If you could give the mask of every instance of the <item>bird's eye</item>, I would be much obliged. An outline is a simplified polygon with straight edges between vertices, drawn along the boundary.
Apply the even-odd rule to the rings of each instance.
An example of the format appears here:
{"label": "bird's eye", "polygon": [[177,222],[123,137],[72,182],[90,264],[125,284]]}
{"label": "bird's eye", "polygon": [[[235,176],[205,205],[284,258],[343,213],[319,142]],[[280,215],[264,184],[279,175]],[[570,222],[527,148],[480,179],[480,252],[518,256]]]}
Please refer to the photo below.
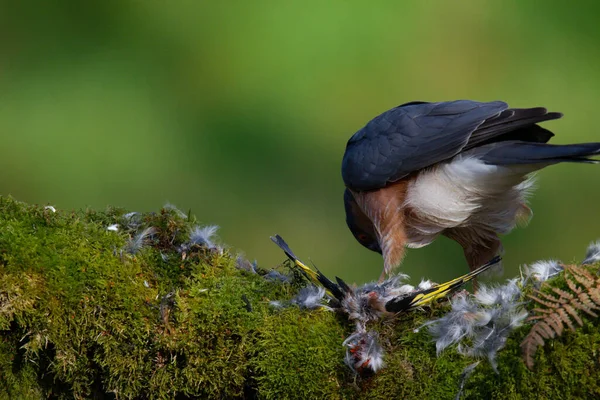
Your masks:
{"label": "bird's eye", "polygon": [[361,233],[357,235],[358,240],[361,242],[367,242],[369,238],[368,237],[366,234],[362,233]]}

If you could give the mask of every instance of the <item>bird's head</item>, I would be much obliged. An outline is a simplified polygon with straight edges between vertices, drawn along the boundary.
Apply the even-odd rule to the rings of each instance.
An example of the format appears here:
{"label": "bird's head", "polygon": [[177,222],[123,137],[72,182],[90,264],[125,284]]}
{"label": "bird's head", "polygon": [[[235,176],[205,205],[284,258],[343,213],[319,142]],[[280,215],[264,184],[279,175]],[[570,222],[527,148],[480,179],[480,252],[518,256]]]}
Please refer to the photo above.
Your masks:
{"label": "bird's head", "polygon": [[344,202],[346,214],[346,222],[351,232],[359,243],[370,250],[382,254],[382,250],[378,241],[374,226],[370,220],[362,211],[356,202],[351,192],[347,188],[344,193]]}

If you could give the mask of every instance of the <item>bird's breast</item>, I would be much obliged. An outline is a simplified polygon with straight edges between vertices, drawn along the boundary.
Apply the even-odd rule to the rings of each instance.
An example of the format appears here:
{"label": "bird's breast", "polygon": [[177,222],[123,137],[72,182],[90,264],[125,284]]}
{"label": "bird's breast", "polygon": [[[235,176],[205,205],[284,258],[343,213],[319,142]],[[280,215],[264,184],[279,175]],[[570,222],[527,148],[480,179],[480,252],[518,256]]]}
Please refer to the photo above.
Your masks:
{"label": "bird's breast", "polygon": [[406,197],[403,206],[408,247],[421,247],[430,243],[445,230],[457,227],[474,226],[487,229],[498,233],[507,233],[512,230],[523,212],[529,210],[526,206],[526,198],[532,186],[532,180],[527,178],[527,169],[489,165],[476,158],[458,156],[452,160],[421,171],[417,176],[407,184]]}

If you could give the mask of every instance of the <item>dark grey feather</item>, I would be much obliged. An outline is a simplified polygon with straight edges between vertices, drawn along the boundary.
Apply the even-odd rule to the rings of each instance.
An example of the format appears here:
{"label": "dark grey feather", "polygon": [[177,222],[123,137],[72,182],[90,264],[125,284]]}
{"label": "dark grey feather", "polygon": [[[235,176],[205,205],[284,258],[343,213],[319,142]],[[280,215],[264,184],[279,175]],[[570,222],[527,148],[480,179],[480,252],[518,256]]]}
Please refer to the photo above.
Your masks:
{"label": "dark grey feather", "polygon": [[535,164],[546,165],[565,161],[572,162],[598,162],[587,157],[600,154],[598,142],[573,145],[545,145],[555,135],[535,124],[562,117],[561,113],[549,112],[543,107],[522,109],[508,108],[507,104],[499,101],[487,103],[463,100],[449,102],[434,103],[418,102],[407,103],[383,113],[372,120],[348,141],[342,164],[342,176],[347,187],[357,191],[378,189],[420,170],[464,152],[482,158],[486,163],[498,165],[523,164]]}
{"label": "dark grey feather", "polygon": [[[502,140],[509,140],[540,141],[547,142],[554,134],[542,128],[535,125],[535,124],[546,121],[561,118],[563,114],[554,112],[548,113],[546,109],[541,107],[536,108],[522,109],[510,109],[506,110],[496,117],[491,118],[487,120],[476,129],[471,136],[464,150],[470,149],[482,144]],[[532,137],[531,132],[534,127],[539,129],[533,131],[539,134]],[[527,127],[531,129],[522,129]],[[506,136],[511,133],[509,137]]]}
{"label": "dark grey feather", "polygon": [[436,103],[411,103],[397,107],[385,112],[372,120],[348,141],[342,164],[342,175],[346,186],[356,190],[369,190],[384,187],[387,183],[396,181],[414,172],[455,156],[466,146],[473,132],[485,121],[498,115],[508,108],[507,104],[499,101],[486,103],[464,100]]}
{"label": "dark grey feather", "polygon": [[542,164],[547,165],[562,162],[582,162],[593,163],[598,161],[588,158],[588,157],[600,155],[600,143],[588,143],[564,145],[554,145],[543,143],[531,143],[519,141],[503,141],[481,146],[469,151],[468,154],[478,157],[487,164],[500,165]]}

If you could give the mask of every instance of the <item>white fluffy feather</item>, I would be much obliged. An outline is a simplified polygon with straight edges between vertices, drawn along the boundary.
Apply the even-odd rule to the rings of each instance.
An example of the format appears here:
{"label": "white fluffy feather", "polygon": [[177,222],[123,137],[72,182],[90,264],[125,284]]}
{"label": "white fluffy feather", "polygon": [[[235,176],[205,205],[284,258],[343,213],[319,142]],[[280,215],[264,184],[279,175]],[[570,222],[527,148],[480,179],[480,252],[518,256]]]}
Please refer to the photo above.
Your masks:
{"label": "white fluffy feather", "polygon": [[563,271],[563,267],[558,261],[554,260],[548,260],[546,261],[542,260],[534,263],[525,268],[525,275],[531,277],[539,283],[545,282],[546,281],[560,272]]}
{"label": "white fluffy feather", "polygon": [[486,164],[479,159],[464,154],[456,157],[450,162],[422,171],[413,182],[409,185],[405,205],[413,211],[408,221],[408,247],[421,247],[429,244],[446,229],[468,227],[472,227],[476,236],[485,236],[485,232],[509,233],[526,213],[529,217],[530,210],[525,205],[533,184],[533,178],[527,176],[534,168],[530,166],[499,166]]}
{"label": "white fluffy feather", "polygon": [[596,263],[600,261],[600,239],[599,241],[593,242],[589,245],[587,251],[586,250],[585,260],[581,263],[584,264],[592,264]]}

